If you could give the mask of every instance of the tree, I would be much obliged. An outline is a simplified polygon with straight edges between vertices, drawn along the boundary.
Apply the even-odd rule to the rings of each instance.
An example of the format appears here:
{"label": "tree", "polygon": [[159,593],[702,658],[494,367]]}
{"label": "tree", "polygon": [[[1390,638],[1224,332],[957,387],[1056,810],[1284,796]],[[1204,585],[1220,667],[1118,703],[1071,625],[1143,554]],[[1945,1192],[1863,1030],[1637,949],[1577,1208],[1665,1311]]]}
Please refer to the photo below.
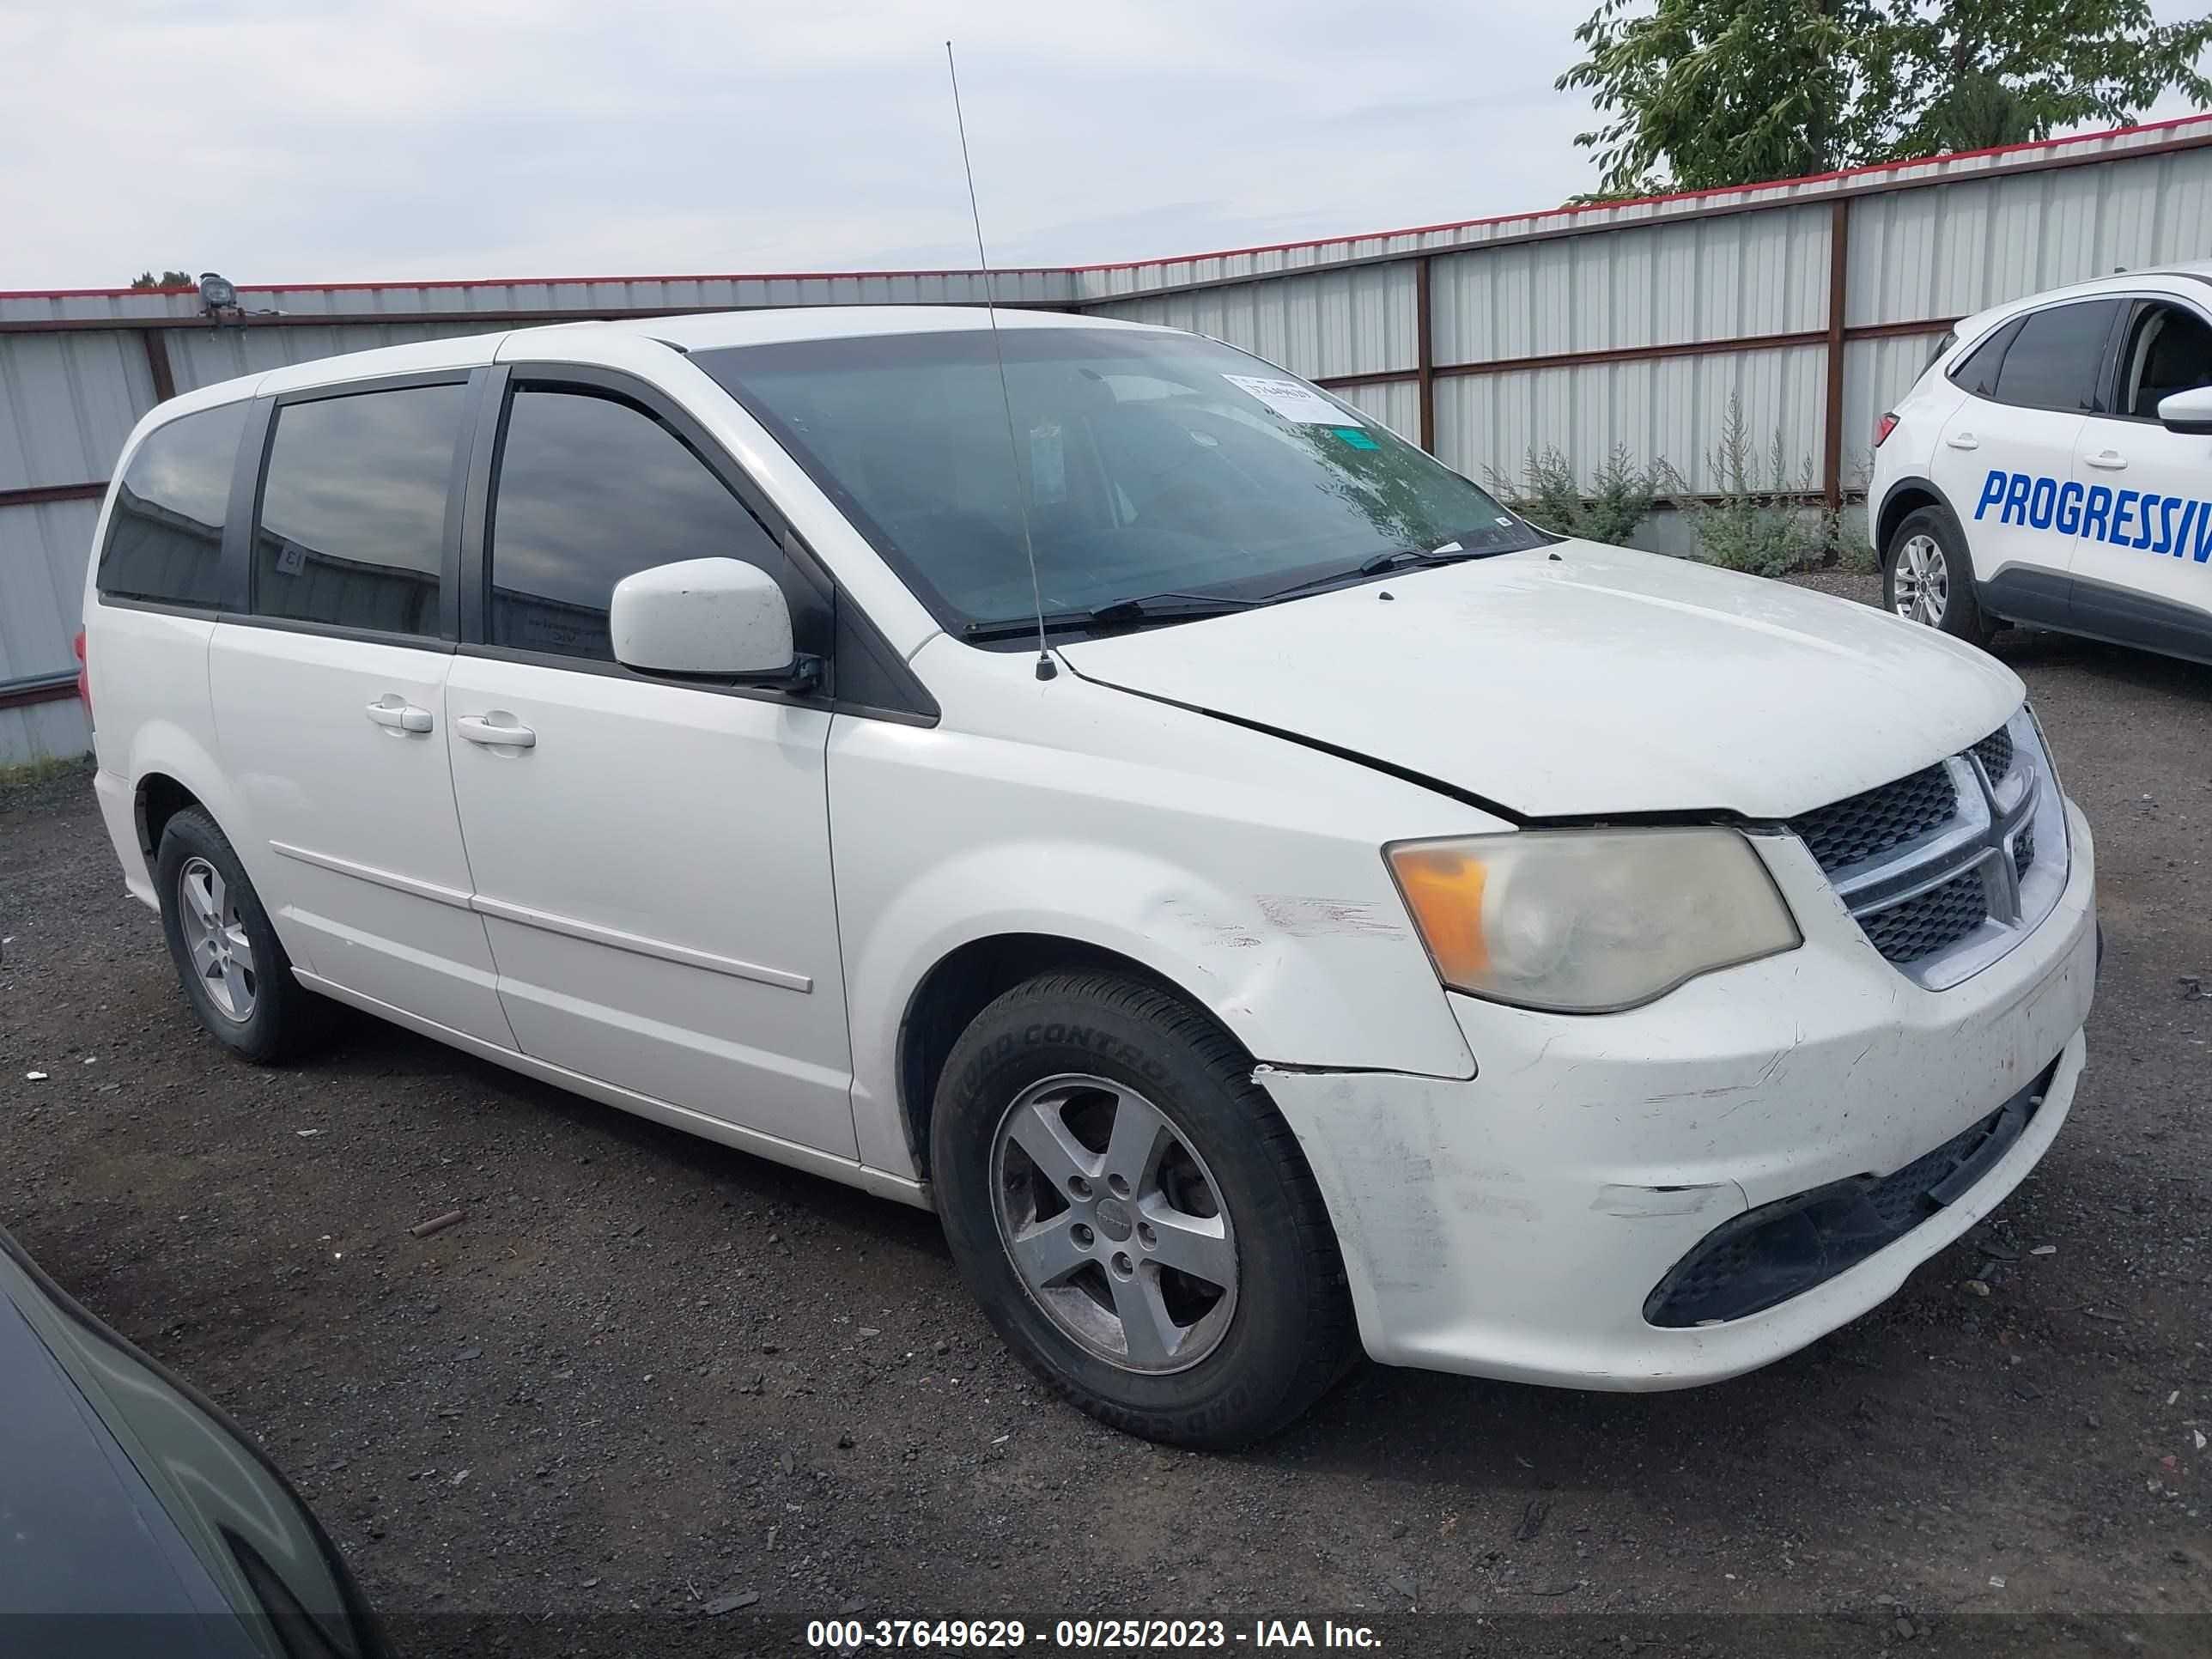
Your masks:
{"label": "tree", "polygon": [[1887,159],[2041,140],[2058,129],[2084,124],[2126,125],[2169,88],[2184,91],[2201,106],[2212,102],[2212,85],[2196,66],[2212,36],[2212,15],[2169,26],[2156,26],[2142,0],[1951,0],[1931,12],[1894,4],[1889,33],[1895,53],[1893,72],[1906,88],[1918,82],[1930,94],[1913,105]]}
{"label": "tree", "polygon": [[179,288],[191,288],[195,285],[193,278],[185,271],[167,269],[157,277],[149,269],[132,281],[129,286],[133,290],[145,290]]}
{"label": "tree", "polygon": [[1603,198],[1723,186],[2046,137],[2057,129],[2090,121],[2124,125],[2169,88],[2212,103],[2212,85],[2195,66],[2212,37],[2212,16],[2160,27],[2143,0],[1605,0],[1575,33],[1588,55],[1558,78],[1559,88],[1589,89],[1607,124],[1575,140],[1598,153]]}

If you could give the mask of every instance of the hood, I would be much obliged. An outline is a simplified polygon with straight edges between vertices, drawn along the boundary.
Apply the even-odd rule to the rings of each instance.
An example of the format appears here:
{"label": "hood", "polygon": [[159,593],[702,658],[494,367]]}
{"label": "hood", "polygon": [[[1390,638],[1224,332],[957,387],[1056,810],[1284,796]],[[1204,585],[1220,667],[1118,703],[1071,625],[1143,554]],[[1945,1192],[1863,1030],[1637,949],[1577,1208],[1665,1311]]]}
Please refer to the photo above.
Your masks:
{"label": "hood", "polygon": [[1065,645],[1060,655],[1085,678],[1315,741],[1439,781],[1524,818],[1711,811],[1783,818],[1894,780],[1986,737],[2021,705],[2023,685],[2002,663],[1950,637],[1866,605],[1680,560],[1571,540],[1547,548],[1419,571],[1219,618]]}

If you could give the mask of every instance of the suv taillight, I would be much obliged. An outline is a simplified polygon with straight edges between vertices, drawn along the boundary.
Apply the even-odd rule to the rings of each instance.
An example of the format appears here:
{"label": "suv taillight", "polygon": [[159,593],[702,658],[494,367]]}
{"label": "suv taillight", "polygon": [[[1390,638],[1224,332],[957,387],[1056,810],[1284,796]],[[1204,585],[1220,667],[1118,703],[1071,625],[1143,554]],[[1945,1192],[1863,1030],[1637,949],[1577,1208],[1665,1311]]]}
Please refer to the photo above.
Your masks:
{"label": "suv taillight", "polygon": [[72,651],[80,665],[76,678],[77,694],[84,707],[88,722],[92,719],[92,701],[86,630],[80,629],[74,636]]}
{"label": "suv taillight", "polygon": [[1878,449],[1899,424],[1899,416],[1893,411],[1886,411],[1879,416],[1875,428],[1874,443]]}

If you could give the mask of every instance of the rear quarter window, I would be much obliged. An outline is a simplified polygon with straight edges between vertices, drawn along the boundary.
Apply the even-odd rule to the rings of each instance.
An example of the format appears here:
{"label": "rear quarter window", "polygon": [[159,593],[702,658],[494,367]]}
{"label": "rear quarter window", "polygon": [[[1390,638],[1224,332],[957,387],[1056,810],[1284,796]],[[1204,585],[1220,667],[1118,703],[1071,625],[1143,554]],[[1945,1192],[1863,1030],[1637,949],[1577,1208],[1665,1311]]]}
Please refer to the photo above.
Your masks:
{"label": "rear quarter window", "polygon": [[2020,328],[2019,319],[2002,325],[1950,371],[1950,379],[1963,390],[1984,398],[1994,398],[1996,394],[1996,384],[2006,351]]}
{"label": "rear quarter window", "polygon": [[150,432],[133,454],[115,495],[107,537],[100,556],[96,586],[102,597],[213,609],[221,603],[223,526],[236,459],[246,418],[247,404],[240,401],[180,416]]}

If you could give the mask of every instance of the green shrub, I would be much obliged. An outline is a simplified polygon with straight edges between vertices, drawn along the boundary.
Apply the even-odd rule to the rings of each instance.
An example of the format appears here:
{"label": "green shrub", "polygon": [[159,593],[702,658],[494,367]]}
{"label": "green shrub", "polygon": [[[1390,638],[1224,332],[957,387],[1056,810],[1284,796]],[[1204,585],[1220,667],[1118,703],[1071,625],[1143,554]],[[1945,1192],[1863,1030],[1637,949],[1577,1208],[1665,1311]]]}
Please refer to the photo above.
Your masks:
{"label": "green shrub", "polygon": [[1754,451],[1739,398],[1731,397],[1718,447],[1708,454],[1708,465],[1721,498],[1711,501],[1683,493],[1679,499],[1691,520],[1701,560],[1729,568],[1770,577],[1831,564],[1840,551],[1839,514],[1823,505],[1817,477],[1808,459],[1793,474],[1785,460],[1782,435],[1778,428],[1763,457]]}
{"label": "green shrub", "polygon": [[1623,544],[1650,515],[1665,475],[1662,468],[1638,468],[1624,447],[1616,447],[1598,467],[1592,480],[1594,491],[1586,495],[1567,458],[1557,448],[1528,451],[1518,477],[1508,477],[1492,470],[1488,474],[1491,489],[1516,513],[1539,526],[1558,533],[1612,544]]}

